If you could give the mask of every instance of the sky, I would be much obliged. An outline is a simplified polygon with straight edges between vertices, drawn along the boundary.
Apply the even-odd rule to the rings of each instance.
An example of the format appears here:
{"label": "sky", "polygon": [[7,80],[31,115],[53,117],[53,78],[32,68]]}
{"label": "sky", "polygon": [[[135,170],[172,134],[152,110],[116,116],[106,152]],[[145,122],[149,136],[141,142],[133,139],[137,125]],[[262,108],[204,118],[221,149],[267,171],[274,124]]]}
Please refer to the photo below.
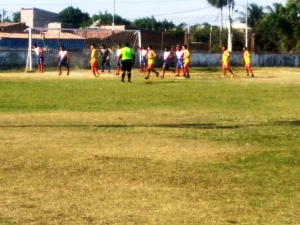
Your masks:
{"label": "sky", "polygon": [[[69,6],[80,9],[82,12],[87,13],[91,16],[100,12],[105,13],[105,11],[112,14],[114,12],[123,18],[132,21],[136,19],[154,16],[157,21],[161,21],[165,19],[172,22],[176,25],[181,23],[185,23],[189,26],[197,24],[201,24],[206,22],[213,25],[219,25],[220,17],[220,11],[208,4],[206,0],[51,0],[10,0],[8,1],[0,0],[0,4],[2,8],[1,11],[7,11],[7,15],[11,15],[14,12],[18,12],[22,8],[31,8],[33,7],[53,12],[58,13]],[[264,6],[272,6],[273,3],[280,3],[285,4],[286,0],[248,0],[248,4],[253,3]],[[247,0],[235,0],[236,5],[233,17],[239,17],[238,11],[245,12],[245,7],[247,3]],[[224,17],[228,16],[228,10],[224,8]]]}

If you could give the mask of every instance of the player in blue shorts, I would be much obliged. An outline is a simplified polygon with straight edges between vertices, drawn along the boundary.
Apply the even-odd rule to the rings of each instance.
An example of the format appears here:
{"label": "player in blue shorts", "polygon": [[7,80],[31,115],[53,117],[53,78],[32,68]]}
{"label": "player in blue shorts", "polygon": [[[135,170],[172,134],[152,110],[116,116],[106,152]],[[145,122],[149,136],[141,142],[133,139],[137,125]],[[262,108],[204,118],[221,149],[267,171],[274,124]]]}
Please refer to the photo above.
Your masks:
{"label": "player in blue shorts", "polygon": [[69,64],[70,56],[67,50],[65,50],[64,46],[60,46],[60,50],[57,58],[56,61],[58,61],[58,66],[59,74],[57,75],[61,75],[62,71],[61,67],[64,66],[67,68],[67,75],[69,75]]}
{"label": "player in blue shorts", "polygon": [[38,72],[43,73],[44,71],[44,64],[43,66],[44,58],[44,52],[43,48],[37,46],[37,44],[33,44],[33,50],[36,54],[37,59],[36,57],[38,68]]}
{"label": "player in blue shorts", "polygon": [[185,53],[181,50],[181,46],[179,45],[176,46],[176,51],[173,46],[172,49],[175,53],[177,58],[176,69],[176,76],[180,76],[180,70],[183,69],[183,53]]}
{"label": "player in blue shorts", "polygon": [[175,70],[171,70],[169,66],[170,62],[170,60],[171,60],[173,56],[171,50],[170,52],[168,47],[165,47],[164,56],[163,54],[163,58],[164,62],[163,60],[162,74],[162,78],[164,78],[165,72],[166,71],[173,71],[174,74],[175,72]]}
{"label": "player in blue shorts", "polygon": [[147,58],[146,60],[147,52],[147,47],[145,46],[142,48],[140,48],[140,72],[145,72],[147,67]]}

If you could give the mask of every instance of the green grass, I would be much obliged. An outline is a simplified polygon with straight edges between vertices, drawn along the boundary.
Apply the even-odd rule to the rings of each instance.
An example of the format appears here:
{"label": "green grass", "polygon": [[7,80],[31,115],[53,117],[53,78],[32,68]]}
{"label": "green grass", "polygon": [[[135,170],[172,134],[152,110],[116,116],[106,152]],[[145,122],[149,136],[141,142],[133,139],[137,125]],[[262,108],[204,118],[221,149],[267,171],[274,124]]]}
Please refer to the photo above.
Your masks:
{"label": "green grass", "polygon": [[219,79],[219,71],[195,68],[189,81],[167,77],[163,80],[152,77],[147,82],[135,72],[133,83],[120,84],[119,78],[113,79],[102,77],[98,79],[49,78],[42,77],[0,77],[0,184],[0,224],[279,224],[300,224],[300,153],[300,129],[299,78],[290,75],[283,80],[280,76],[274,76],[262,69],[256,69],[257,79],[246,79],[240,71],[235,79]]}

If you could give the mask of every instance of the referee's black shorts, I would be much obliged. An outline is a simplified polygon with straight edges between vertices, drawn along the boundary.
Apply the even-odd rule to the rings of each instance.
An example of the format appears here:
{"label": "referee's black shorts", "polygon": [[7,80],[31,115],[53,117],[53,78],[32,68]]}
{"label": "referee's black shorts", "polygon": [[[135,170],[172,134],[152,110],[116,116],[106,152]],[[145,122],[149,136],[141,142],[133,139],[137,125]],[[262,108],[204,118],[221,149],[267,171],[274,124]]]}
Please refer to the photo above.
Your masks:
{"label": "referee's black shorts", "polygon": [[132,67],[132,60],[130,59],[125,59],[127,60],[122,60],[122,71],[131,71]]}

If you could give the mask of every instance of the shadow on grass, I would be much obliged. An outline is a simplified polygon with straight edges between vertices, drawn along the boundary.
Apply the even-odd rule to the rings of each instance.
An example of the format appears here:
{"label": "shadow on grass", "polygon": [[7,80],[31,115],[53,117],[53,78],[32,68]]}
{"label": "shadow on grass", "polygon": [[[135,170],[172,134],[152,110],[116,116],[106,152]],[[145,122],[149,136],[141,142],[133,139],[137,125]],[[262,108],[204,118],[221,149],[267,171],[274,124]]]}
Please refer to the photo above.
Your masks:
{"label": "shadow on grass", "polygon": [[48,124],[44,125],[0,125],[0,128],[17,128],[38,127],[88,127],[109,128],[135,128],[140,127],[161,128],[183,128],[204,129],[236,129],[248,127],[272,126],[300,126],[300,120],[295,120],[297,121],[283,121],[267,123],[257,124],[232,125],[219,125],[211,123],[205,124],[153,124],[149,125],[137,124],[128,124],[130,125],[122,124],[107,124],[85,125],[87,124],[79,125],[74,124],[70,125],[52,125]]}

